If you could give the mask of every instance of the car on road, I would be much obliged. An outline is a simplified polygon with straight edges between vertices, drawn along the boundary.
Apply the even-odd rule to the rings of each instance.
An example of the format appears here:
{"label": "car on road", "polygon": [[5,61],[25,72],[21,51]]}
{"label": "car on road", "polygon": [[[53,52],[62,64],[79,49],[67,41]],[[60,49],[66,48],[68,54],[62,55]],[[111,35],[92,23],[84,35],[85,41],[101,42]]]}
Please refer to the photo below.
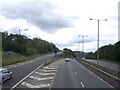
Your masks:
{"label": "car on road", "polygon": [[65,61],[68,62],[69,62],[69,58],[66,58]]}
{"label": "car on road", "polygon": [[10,71],[6,68],[0,68],[0,83],[2,83],[7,80],[10,79],[11,79],[12,75],[12,72]]}

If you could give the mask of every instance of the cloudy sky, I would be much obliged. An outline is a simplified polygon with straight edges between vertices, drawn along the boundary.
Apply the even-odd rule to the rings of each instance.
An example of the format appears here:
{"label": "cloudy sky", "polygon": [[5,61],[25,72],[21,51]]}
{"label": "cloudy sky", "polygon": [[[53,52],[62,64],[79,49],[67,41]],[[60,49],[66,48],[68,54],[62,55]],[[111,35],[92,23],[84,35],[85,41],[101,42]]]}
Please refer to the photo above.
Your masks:
{"label": "cloudy sky", "polygon": [[[90,18],[96,19],[100,19],[100,26],[99,24],[100,30],[100,47],[105,45],[112,44],[116,43],[118,40],[118,1],[120,0],[0,0],[0,31],[7,31],[10,33],[19,34],[19,29],[21,29],[20,33],[30,38],[38,37],[44,40],[54,43],[59,49],[68,48],[72,50],[82,50],[82,37],[80,36],[85,36],[84,39],[84,51],[88,52],[97,50],[97,35],[98,25],[97,20],[90,20]],[[79,47],[77,42],[81,42],[80,43]],[[104,21],[104,19],[108,19],[108,21]],[[25,32],[24,29],[29,29]]]}

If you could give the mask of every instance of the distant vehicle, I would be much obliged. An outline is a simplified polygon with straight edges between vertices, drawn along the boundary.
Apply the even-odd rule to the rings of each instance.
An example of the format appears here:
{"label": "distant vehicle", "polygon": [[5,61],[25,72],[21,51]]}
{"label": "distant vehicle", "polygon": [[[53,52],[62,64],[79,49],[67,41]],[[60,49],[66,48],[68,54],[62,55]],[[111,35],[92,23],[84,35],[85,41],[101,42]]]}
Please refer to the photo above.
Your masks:
{"label": "distant vehicle", "polygon": [[0,83],[2,83],[7,80],[10,79],[11,79],[12,75],[12,71],[11,73],[7,68],[0,68]]}
{"label": "distant vehicle", "polygon": [[69,58],[66,58],[65,61],[68,62],[69,62]]}

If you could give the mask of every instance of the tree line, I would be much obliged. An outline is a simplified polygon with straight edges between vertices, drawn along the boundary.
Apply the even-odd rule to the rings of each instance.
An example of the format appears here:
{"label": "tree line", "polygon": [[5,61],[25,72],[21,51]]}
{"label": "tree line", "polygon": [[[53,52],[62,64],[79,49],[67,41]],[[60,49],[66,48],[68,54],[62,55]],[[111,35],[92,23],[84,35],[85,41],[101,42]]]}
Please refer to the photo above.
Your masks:
{"label": "tree line", "polygon": [[[102,61],[102,59],[115,61],[120,62],[120,41],[118,42],[113,45],[109,44],[110,45],[106,45],[98,49],[99,55],[99,59],[101,59]],[[89,59],[96,59],[97,57],[97,51],[94,52],[96,53],[91,52],[86,55],[86,58]]]}
{"label": "tree line", "polygon": [[29,56],[27,55],[41,54],[50,52],[54,52],[56,50],[58,51],[59,50],[53,43],[43,40],[39,38],[35,38],[31,39],[23,35],[13,34],[8,34],[8,32],[2,32],[2,50],[5,51],[12,51],[18,53],[22,55],[26,55]]}

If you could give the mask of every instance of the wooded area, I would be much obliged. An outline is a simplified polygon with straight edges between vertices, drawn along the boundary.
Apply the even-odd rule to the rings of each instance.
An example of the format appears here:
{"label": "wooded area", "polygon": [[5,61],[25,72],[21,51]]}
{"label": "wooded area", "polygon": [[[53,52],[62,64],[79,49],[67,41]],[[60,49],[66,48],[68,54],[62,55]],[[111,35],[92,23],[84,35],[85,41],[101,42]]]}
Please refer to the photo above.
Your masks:
{"label": "wooded area", "polygon": [[[118,62],[120,62],[120,41],[118,42],[113,45],[109,44],[110,45],[106,45],[98,49],[99,51],[99,59],[103,60],[101,59],[105,60],[104,59],[106,60],[110,60]],[[95,53],[91,52],[86,55],[86,58],[89,59],[96,59],[97,55],[96,56],[97,52],[97,50]]]}
{"label": "wooded area", "polygon": [[22,35],[14,34],[7,35],[9,34],[6,32],[2,32],[2,50],[6,52],[10,51],[18,53],[22,55],[26,55],[27,56],[31,55],[40,54],[46,53],[53,52],[56,50],[58,51],[59,50],[53,43],[43,40],[39,38],[35,38],[31,39],[26,37],[27,36]]}

